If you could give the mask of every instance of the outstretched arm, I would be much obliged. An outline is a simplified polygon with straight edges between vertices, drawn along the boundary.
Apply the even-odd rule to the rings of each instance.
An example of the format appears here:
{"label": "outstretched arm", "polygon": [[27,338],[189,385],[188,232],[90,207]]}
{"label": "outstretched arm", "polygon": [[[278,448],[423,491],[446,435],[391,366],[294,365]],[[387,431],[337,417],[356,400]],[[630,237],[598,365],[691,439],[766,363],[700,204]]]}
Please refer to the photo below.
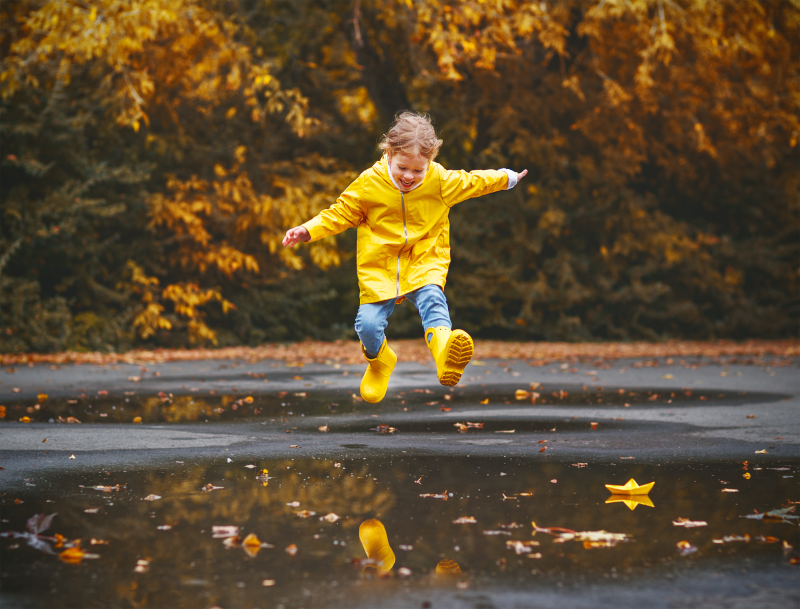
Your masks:
{"label": "outstretched arm", "polygon": [[455,204],[468,199],[485,195],[505,189],[512,189],[520,179],[527,175],[527,169],[520,173],[507,168],[496,170],[478,170],[470,172],[459,170],[450,171],[441,168],[440,179],[442,197],[446,205],[451,207]]}

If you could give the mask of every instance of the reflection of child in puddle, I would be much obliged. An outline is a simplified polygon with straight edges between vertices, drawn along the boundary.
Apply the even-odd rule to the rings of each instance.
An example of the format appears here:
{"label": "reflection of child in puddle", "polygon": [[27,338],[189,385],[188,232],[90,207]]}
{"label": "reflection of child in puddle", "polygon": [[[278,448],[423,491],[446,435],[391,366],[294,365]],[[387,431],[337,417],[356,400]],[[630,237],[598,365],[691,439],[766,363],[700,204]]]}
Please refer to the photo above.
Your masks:
{"label": "reflection of child in puddle", "polygon": [[[381,576],[385,576],[391,571],[396,559],[394,553],[389,544],[388,537],[384,526],[378,519],[370,519],[363,522],[359,528],[359,537],[368,558],[376,562],[364,567],[362,572],[366,574],[374,572]],[[452,559],[443,559],[436,565],[435,574],[439,576],[455,576],[461,574],[460,566]]]}

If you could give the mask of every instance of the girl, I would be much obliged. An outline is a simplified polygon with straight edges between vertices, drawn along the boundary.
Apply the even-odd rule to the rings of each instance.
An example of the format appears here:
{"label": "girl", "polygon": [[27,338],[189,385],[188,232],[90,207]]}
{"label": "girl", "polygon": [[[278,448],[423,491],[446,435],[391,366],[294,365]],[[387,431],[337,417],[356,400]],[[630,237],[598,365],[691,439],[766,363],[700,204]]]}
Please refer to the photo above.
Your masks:
{"label": "girl", "polygon": [[355,325],[368,366],[361,383],[361,395],[367,402],[378,403],[385,395],[397,358],[387,343],[384,332],[395,305],[406,298],[415,305],[420,314],[427,344],[434,358],[440,383],[446,386],[456,386],[475,349],[471,337],[461,329],[453,331],[446,299],[443,292],[450,260],[449,225],[448,214],[452,206],[465,200],[513,187],[528,171],[517,173],[509,169],[472,171],[449,171],[434,161],[443,142],[438,138],[427,115],[402,111],[380,144],[384,156],[355,180],[332,206],[302,225],[288,230],[282,243],[287,247],[337,234],[357,226],[357,269],[360,294],[360,304]]}

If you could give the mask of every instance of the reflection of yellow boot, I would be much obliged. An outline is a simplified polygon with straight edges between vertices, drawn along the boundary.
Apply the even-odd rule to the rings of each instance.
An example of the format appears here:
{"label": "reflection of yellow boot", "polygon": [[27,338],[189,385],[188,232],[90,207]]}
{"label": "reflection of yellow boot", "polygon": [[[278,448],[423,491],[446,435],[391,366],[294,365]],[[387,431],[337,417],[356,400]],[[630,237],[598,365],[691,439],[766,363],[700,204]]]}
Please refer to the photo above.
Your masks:
{"label": "reflection of yellow boot", "polygon": [[366,351],[362,343],[362,352],[369,365],[363,376],[360,387],[361,396],[366,401],[372,403],[378,403],[384,398],[388,388],[389,379],[394,368],[397,362],[397,356],[388,346],[387,340],[385,339],[375,359],[369,359],[366,354]]}
{"label": "reflection of yellow boot", "polygon": [[377,561],[377,569],[379,574],[386,574],[393,566],[395,562],[395,556],[389,544],[387,534],[384,526],[378,519],[370,519],[363,522],[359,528],[359,537],[368,558]]}
{"label": "reflection of yellow boot", "polygon": [[452,576],[456,576],[461,574],[461,570],[459,565],[454,560],[450,559],[442,559],[436,566],[435,571],[436,575]]}
{"label": "reflection of yellow boot", "polygon": [[469,362],[474,352],[474,346],[471,337],[463,330],[452,331],[445,327],[436,327],[425,330],[425,339],[436,362],[438,380],[442,385],[453,386],[458,383],[466,366]]}

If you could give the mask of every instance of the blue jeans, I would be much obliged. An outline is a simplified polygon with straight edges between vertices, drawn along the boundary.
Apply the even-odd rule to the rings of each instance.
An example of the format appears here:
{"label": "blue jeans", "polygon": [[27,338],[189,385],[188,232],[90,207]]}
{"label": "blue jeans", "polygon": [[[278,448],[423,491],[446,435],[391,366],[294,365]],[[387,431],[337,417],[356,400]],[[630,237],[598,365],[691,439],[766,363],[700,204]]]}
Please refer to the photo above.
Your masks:
{"label": "blue jeans", "polygon": [[[377,356],[385,338],[385,329],[388,323],[388,318],[394,310],[396,298],[379,302],[360,305],[355,323],[355,329],[366,351],[368,358],[373,359]],[[432,327],[443,327],[452,328],[447,302],[441,286],[431,284],[405,294],[406,298],[413,303],[419,312],[422,320],[423,331]]]}

